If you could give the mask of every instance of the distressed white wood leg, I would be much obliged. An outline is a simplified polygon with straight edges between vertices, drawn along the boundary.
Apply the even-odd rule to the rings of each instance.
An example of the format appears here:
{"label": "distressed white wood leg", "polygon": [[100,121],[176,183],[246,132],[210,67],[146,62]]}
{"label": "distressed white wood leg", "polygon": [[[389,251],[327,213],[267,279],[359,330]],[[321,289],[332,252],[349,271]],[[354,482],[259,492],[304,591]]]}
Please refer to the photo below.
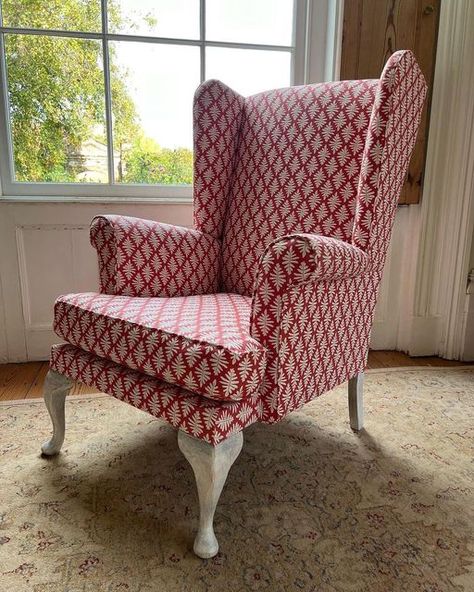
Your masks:
{"label": "distressed white wood leg", "polygon": [[360,431],[363,427],[364,423],[363,400],[363,393],[364,373],[362,372],[349,380],[348,391],[349,412],[351,428],[356,431]]}
{"label": "distressed white wood leg", "polygon": [[50,369],[46,376],[44,386],[44,400],[53,424],[53,434],[51,439],[43,444],[41,448],[43,454],[49,456],[58,454],[64,441],[65,427],[65,398],[73,383],[69,378]]}
{"label": "distressed white wood leg", "polygon": [[190,436],[182,431],[178,431],[178,444],[181,451],[192,467],[196,480],[200,509],[199,529],[194,542],[194,551],[200,558],[211,558],[217,554],[219,547],[213,528],[213,520],[216,507],[230,468],[241,451],[243,443],[243,436],[242,432],[235,433],[224,441],[214,446]]}

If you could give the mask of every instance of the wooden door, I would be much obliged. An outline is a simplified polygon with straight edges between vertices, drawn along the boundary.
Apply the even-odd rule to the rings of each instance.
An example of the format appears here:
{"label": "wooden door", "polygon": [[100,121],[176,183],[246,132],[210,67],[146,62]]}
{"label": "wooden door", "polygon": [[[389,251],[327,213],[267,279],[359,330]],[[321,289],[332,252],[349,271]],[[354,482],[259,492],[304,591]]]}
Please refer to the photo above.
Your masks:
{"label": "wooden door", "polygon": [[404,204],[418,203],[421,199],[423,176],[425,161],[435,61],[438,26],[441,0],[344,0],[343,32],[340,79],[353,79],[378,78],[386,61],[394,51],[401,49],[411,49],[416,56],[428,84],[428,92],[417,140],[399,203]]}

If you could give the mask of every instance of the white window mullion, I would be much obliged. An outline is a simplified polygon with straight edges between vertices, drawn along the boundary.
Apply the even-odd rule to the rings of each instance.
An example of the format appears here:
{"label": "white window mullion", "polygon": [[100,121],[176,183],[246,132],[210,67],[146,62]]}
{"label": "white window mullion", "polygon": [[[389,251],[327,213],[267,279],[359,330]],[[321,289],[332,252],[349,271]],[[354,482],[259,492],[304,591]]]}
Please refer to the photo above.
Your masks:
{"label": "white window mullion", "polygon": [[109,51],[107,34],[108,30],[107,0],[101,0],[102,22],[102,43],[104,78],[105,104],[106,129],[107,145],[108,173],[108,184],[111,185],[115,183],[115,168],[113,142],[113,128],[112,103],[110,81],[110,72]]}
{"label": "white window mullion", "polygon": [[293,47],[291,81],[293,85],[299,85],[304,84],[307,80],[306,72],[307,60],[307,42],[308,32],[307,28],[308,20],[307,21],[309,6],[312,0],[295,0],[294,6],[295,16],[293,24]]}
{"label": "white window mullion", "polygon": [[306,57],[304,82],[309,83],[318,83],[338,79],[341,38],[341,27],[343,12],[343,0],[308,0],[307,8],[306,43],[305,53]]}
{"label": "white window mullion", "polygon": [[200,0],[200,75],[201,83],[205,81],[206,77],[206,60],[205,56],[206,40],[206,0]]}

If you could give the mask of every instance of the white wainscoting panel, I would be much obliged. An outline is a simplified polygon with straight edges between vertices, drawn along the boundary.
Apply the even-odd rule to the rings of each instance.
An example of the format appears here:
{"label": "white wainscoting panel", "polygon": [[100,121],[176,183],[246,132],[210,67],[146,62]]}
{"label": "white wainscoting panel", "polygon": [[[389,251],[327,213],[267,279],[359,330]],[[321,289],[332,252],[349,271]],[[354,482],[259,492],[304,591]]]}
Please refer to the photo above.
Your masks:
{"label": "white wainscoting panel", "polygon": [[42,224],[16,227],[16,231],[22,304],[28,354],[28,359],[43,359],[51,344],[58,341],[51,330],[53,317],[53,303],[60,294],[84,291],[97,291],[99,286],[95,252],[89,243],[87,226]]}
{"label": "white wainscoting panel", "polygon": [[0,274],[0,364],[8,362],[7,348],[6,333],[5,308],[4,303],[3,293],[2,278]]}
{"label": "white wainscoting panel", "polygon": [[406,261],[410,255],[409,251],[413,246],[413,235],[409,232],[408,219],[411,211],[418,206],[404,206],[398,208],[391,240],[379,293],[371,339],[371,349],[398,349],[398,345],[400,326],[400,312],[408,295],[412,281],[412,274],[407,274]]}
{"label": "white wainscoting panel", "polygon": [[98,291],[98,270],[96,253],[89,243],[89,225],[92,218],[99,213],[116,213],[158,220],[168,223],[188,226],[192,225],[192,204],[153,204],[27,203],[0,203],[0,331],[0,362],[14,361],[48,360],[51,345],[60,341],[52,330],[53,304],[58,295],[73,292]]}

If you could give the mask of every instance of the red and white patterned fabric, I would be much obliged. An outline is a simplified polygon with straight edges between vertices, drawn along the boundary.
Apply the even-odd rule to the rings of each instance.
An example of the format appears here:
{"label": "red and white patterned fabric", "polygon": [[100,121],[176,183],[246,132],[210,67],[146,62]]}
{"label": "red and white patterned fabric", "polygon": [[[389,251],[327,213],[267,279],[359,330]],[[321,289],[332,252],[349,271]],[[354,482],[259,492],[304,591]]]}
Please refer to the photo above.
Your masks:
{"label": "red and white patterned fabric", "polygon": [[223,290],[252,295],[256,268],[267,246],[275,239],[293,233],[319,234],[350,242],[354,221],[354,215],[362,157],[371,113],[378,81],[345,81],[341,82],[287,88],[258,94],[247,99],[235,171],[223,235]]}
{"label": "red and white patterned fabric", "polygon": [[119,294],[131,296],[183,296],[216,292],[218,288],[221,244],[214,237],[192,229],[124,216],[110,215],[103,215],[93,218],[90,233],[91,243],[98,252],[100,284],[101,292],[109,294]]}
{"label": "red and white patterned fabric", "polygon": [[195,93],[193,112],[194,140],[194,222],[196,228],[210,235],[220,238],[222,234],[229,196],[232,188],[233,172],[245,99],[237,93],[218,80],[209,80],[202,84]]}
{"label": "red and white patterned fabric", "polygon": [[365,309],[355,297],[354,291],[340,291],[339,285],[356,286],[371,270],[369,257],[362,250],[340,240],[321,236],[300,234],[278,239],[269,246],[261,260],[255,284],[251,322],[251,332],[259,342],[266,346],[268,354],[268,366],[266,380],[262,388],[262,396],[264,403],[264,422],[274,422],[312,398],[340,383],[340,375],[353,376],[363,367],[365,353],[364,347],[354,348],[354,341],[364,342],[359,333],[364,333],[366,319],[361,316]]}
{"label": "red and white patterned fabric", "polygon": [[55,303],[54,331],[69,343],[99,356],[213,399],[222,400],[242,400],[258,391],[265,368],[265,350],[249,333],[251,299],[241,295],[224,293],[170,298],[146,298],[89,293],[63,295]]}
{"label": "red and white patterned fabric", "polygon": [[[160,400],[163,392],[178,405],[189,396],[189,405],[198,412],[199,404],[225,408],[231,430],[239,430],[253,421],[275,422],[294,409],[362,371],[366,362],[375,304],[399,196],[414,145],[426,92],[426,83],[411,51],[400,51],[390,57],[379,80],[348,81],[287,88],[262,93],[245,99],[218,81],[207,81],[196,91],[194,109],[195,157],[195,231],[116,216],[100,217],[93,222],[92,241],[99,254],[102,292],[113,295],[151,296],[165,308],[175,311],[163,326],[154,312],[142,323],[141,304],[153,299],[131,298],[118,315],[105,304],[94,304],[99,295],[68,296],[57,304],[57,332],[77,348],[53,350],[52,368],[121,397],[190,432],[184,414],[171,417],[162,404],[151,407],[140,390],[144,380]],[[199,377],[194,356],[186,356],[189,341],[204,335],[206,347],[223,347],[235,364],[236,390],[230,389],[217,368],[211,367],[209,382]],[[219,319],[210,319],[206,329],[196,327],[197,312],[190,312],[214,292],[220,292],[212,298],[238,299],[247,312],[230,317],[232,346],[218,333]],[[225,437],[213,422],[196,436],[215,443]],[[178,311],[179,297],[208,294],[190,302],[186,322]],[[120,388],[108,381],[109,372],[120,373]],[[87,363],[101,368],[92,379],[87,375]],[[180,344],[179,350],[167,349],[168,339]],[[146,375],[156,376],[177,386],[170,386]],[[119,335],[114,345],[109,347],[110,335]],[[209,400],[223,396],[236,402]],[[159,351],[159,365],[153,359],[153,351]],[[247,362],[254,365],[247,374]]]}
{"label": "red and white patterned fabric", "polygon": [[190,435],[215,445],[229,437],[232,433],[240,431],[260,418],[262,413],[262,405],[258,392],[244,401],[230,402],[216,401],[194,394],[179,387],[167,383],[101,358],[68,344],[54,345],[51,352],[50,365],[51,369],[74,380],[96,388],[166,421],[172,426],[183,430]]}
{"label": "red and white patterned fabric", "polygon": [[[397,203],[415,141],[426,91],[425,81],[411,52],[397,52],[388,61],[378,85],[362,160],[354,227],[350,240],[352,246],[339,242],[338,251],[346,251],[344,263],[324,264],[321,257],[317,266],[322,270],[318,278],[309,273],[303,278],[300,270],[307,261],[306,246],[300,241],[284,243],[277,252],[272,244],[262,260],[255,288],[251,333],[267,350],[267,370],[262,389],[265,422],[274,422],[311,399],[327,391],[363,370],[366,362],[376,300]],[[364,253],[366,265],[351,262],[350,249]],[[335,258],[335,251],[325,245],[326,259]],[[347,271],[336,277],[332,270],[338,267]],[[299,261],[298,265],[288,266],[288,260]],[[282,270],[279,274],[271,273],[275,269]]]}

